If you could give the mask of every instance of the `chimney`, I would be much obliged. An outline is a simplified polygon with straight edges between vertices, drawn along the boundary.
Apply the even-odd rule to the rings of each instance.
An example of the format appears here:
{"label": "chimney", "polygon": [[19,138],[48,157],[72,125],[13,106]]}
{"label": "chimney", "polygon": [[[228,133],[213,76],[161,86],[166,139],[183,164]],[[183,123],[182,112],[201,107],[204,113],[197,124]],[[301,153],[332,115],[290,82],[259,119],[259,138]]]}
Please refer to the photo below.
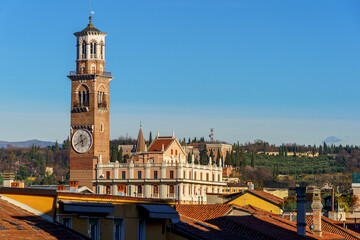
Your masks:
{"label": "chimney", "polygon": [[3,173],[3,186],[6,187],[12,187],[12,183],[13,183],[15,179],[15,175],[14,171],[10,170],[4,170]]}
{"label": "chimney", "polygon": [[305,212],[306,194],[306,187],[296,187],[297,201],[297,234],[301,236],[306,236],[306,231]]}
{"label": "chimney", "polygon": [[314,228],[313,230],[315,235],[322,236],[322,230],[321,223],[322,211],[321,211],[323,206],[321,202],[321,193],[320,189],[314,189],[313,192],[313,201],[311,206],[313,210],[313,222]]}
{"label": "chimney", "polygon": [[63,185],[58,185],[57,187],[57,191],[65,191],[65,186]]}
{"label": "chimney", "polygon": [[76,181],[70,181],[70,192],[77,192],[78,190],[78,183],[80,182]]}
{"label": "chimney", "polygon": [[18,182],[12,182],[11,185],[12,188],[19,188],[20,187],[20,183]]}

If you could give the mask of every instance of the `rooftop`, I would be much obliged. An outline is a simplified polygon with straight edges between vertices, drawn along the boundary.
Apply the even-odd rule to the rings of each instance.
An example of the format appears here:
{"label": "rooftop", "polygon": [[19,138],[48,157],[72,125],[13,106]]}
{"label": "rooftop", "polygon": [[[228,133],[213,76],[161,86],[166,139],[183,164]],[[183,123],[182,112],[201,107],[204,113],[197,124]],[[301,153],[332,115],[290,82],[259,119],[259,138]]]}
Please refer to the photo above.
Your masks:
{"label": "rooftop", "polygon": [[0,239],[88,239],[87,237],[77,233],[67,228],[62,225],[57,223],[53,223],[46,220],[39,216],[37,216],[0,198]]}

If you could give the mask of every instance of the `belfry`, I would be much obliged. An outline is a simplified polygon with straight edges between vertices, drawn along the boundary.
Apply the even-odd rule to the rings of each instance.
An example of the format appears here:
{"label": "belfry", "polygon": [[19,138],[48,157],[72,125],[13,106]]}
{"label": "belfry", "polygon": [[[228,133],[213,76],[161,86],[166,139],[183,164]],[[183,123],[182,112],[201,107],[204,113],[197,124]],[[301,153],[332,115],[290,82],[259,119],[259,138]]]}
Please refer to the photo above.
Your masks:
{"label": "belfry", "polygon": [[92,180],[96,178],[95,173],[96,164],[100,162],[105,163],[109,162],[109,83],[113,78],[110,73],[105,71],[105,37],[107,34],[95,28],[92,22],[92,16],[86,28],[79,32],[74,33],[77,39],[77,46],[76,71],[71,71],[68,77],[71,81],[71,117],[70,136],[71,140],[70,159],[70,181],[79,181],[79,185],[86,186],[95,191]]}

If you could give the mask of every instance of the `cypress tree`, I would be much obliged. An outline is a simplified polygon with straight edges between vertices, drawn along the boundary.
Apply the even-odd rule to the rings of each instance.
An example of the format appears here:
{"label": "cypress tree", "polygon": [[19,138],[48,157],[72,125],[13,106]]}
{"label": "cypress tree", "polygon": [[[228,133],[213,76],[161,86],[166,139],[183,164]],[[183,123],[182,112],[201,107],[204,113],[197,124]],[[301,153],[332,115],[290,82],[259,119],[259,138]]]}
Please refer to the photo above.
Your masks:
{"label": "cypress tree", "polygon": [[123,162],[123,151],[122,146],[118,152],[118,156],[117,159],[120,163]]}
{"label": "cypress tree", "polygon": [[220,159],[221,158],[219,149],[218,148],[216,159],[216,164],[218,164]]}
{"label": "cypress tree", "polygon": [[152,141],[152,132],[150,130],[149,137],[149,145]]}
{"label": "cypress tree", "polygon": [[206,144],[203,150],[200,155],[200,164],[206,165],[207,163],[208,165],[208,158],[207,151],[208,151],[206,147]]}
{"label": "cypress tree", "polygon": [[246,159],[244,154],[243,147],[241,147],[240,154],[240,158],[241,166],[246,167]]}
{"label": "cypress tree", "polygon": [[251,167],[254,168],[255,162],[255,156],[254,151],[251,156]]}
{"label": "cypress tree", "polygon": [[189,151],[187,159],[188,163],[191,163],[192,161],[192,153],[190,152]]}

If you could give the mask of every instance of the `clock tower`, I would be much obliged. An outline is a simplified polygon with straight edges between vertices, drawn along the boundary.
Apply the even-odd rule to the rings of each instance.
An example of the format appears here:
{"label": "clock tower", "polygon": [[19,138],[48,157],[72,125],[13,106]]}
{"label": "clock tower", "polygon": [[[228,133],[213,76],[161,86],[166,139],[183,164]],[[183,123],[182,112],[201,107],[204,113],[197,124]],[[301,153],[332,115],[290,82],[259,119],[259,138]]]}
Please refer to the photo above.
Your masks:
{"label": "clock tower", "polygon": [[71,81],[71,117],[70,136],[71,140],[70,159],[70,181],[79,181],[79,186],[86,186],[94,190],[92,180],[96,178],[95,166],[99,162],[105,163],[109,161],[109,83],[113,78],[109,72],[105,72],[105,36],[108,34],[96,29],[92,23],[92,16],[86,28],[79,32],[74,33],[77,39],[77,48],[76,71],[71,71],[68,77]]}

